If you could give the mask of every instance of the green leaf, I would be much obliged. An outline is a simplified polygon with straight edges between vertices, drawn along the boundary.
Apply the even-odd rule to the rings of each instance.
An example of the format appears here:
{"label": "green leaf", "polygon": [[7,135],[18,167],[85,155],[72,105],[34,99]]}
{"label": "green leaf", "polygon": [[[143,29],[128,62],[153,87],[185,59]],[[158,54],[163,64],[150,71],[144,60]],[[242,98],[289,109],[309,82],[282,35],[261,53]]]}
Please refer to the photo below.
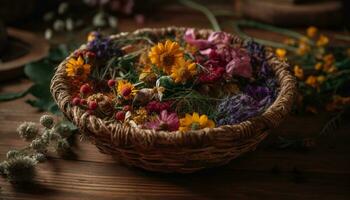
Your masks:
{"label": "green leaf", "polygon": [[54,73],[54,66],[47,61],[49,60],[42,60],[44,61],[40,61],[32,63],[26,65],[24,69],[25,74],[35,83],[42,84],[49,84]]}
{"label": "green leaf", "polygon": [[30,94],[31,87],[26,90],[21,92],[13,93],[8,93],[0,94],[0,102],[13,100],[26,96],[29,92]]}

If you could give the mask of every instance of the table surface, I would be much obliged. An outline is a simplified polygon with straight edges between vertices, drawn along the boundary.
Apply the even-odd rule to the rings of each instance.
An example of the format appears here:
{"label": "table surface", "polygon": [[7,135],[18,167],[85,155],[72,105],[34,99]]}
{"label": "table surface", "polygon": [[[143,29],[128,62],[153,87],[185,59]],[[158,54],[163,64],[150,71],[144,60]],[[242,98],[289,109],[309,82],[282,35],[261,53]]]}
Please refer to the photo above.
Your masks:
{"label": "table surface", "polygon": [[[350,146],[349,123],[345,124],[339,129],[328,136],[320,137],[313,148],[308,150],[294,149],[281,150],[276,148],[275,142],[279,136],[290,138],[300,138],[315,137],[329,117],[324,114],[310,116],[293,116],[288,118],[278,129],[272,130],[269,136],[256,150],[230,162],[228,165],[185,175],[152,173],[133,168],[128,168],[117,163],[110,156],[99,153],[96,147],[86,141],[79,142],[73,149],[75,154],[67,159],[53,156],[46,162],[37,166],[38,175],[35,183],[25,188],[14,188],[2,178],[0,178],[0,199],[63,199],[67,200],[124,199],[268,199],[350,199]],[[13,101],[0,103],[0,160],[4,159],[6,153],[9,149],[20,148],[26,144],[16,134],[16,128],[22,121],[38,121],[41,113],[24,102],[31,96]],[[148,22],[143,26],[154,27],[160,27],[170,25],[204,27],[209,27],[208,21],[200,15],[184,13],[180,15]],[[24,78],[0,84],[0,93],[21,91],[30,86],[31,82]],[[121,20],[120,25],[122,31],[134,30],[141,27],[128,20]],[[257,31],[252,34],[277,38],[281,37]]]}

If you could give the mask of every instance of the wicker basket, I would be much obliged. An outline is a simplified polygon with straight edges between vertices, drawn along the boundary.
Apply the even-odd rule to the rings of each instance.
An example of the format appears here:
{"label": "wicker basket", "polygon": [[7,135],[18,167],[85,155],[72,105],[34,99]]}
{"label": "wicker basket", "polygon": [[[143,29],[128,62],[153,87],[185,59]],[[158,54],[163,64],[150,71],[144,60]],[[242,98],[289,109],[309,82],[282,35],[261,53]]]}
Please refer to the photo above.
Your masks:
{"label": "wicker basket", "polygon": [[[169,133],[169,132],[132,128],[118,123],[107,122],[93,115],[89,115],[86,111],[77,106],[72,106],[70,102],[72,97],[69,91],[70,86],[66,78],[64,66],[68,58],[60,64],[52,80],[51,86],[51,90],[53,97],[62,111],[79,129],[83,133],[98,147],[101,152],[111,155],[122,163],[152,171],[189,173],[202,169],[222,165],[239,156],[244,153],[255,150],[256,146],[267,136],[267,132],[270,128],[274,128],[283,120],[290,110],[295,96],[296,88],[296,82],[294,77],[289,70],[289,65],[277,59],[269,50],[267,54],[268,61],[272,67],[279,85],[279,92],[277,97],[273,104],[261,115],[235,125],[226,125],[211,129],[203,129],[184,133],[178,131]],[[184,32],[185,28],[170,27],[161,29],[144,29],[138,30],[132,33],[121,33],[111,38],[120,38],[130,34],[137,35],[146,33],[155,37],[178,32]],[[199,30],[200,35],[207,36],[211,31],[209,30]],[[242,43],[242,40],[234,36],[234,43]]]}

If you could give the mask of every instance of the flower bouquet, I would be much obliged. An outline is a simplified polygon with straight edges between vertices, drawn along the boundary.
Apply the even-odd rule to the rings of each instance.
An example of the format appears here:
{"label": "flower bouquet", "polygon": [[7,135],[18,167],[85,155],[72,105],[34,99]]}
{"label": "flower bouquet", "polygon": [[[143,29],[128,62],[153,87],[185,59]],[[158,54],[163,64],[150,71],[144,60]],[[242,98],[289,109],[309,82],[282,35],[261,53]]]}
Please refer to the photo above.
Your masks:
{"label": "flower bouquet", "polygon": [[267,135],[266,131],[278,125],[290,110],[296,89],[295,79],[290,73],[288,64],[278,59],[267,49],[253,41],[243,41],[235,36],[222,32],[171,27],[162,29],[144,29],[129,33],[121,33],[115,36],[105,37],[95,31],[89,34],[87,43],[73,53],[59,65],[51,84],[51,91],[55,100],[63,112],[102,152],[110,154],[123,163],[153,171],[188,173],[205,168],[224,164],[245,152],[254,150],[257,144]]}

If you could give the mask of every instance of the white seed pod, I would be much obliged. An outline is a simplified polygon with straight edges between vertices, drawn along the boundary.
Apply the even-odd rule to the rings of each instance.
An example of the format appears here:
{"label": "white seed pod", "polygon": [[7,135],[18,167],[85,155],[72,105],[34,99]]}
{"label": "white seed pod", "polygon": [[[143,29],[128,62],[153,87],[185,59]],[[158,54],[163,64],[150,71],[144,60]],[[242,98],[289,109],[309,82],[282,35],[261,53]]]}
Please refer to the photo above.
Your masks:
{"label": "white seed pod", "polygon": [[40,138],[36,138],[38,139],[33,140],[31,144],[30,145],[34,150],[38,152],[42,152],[46,151],[47,147],[47,144]]}
{"label": "white seed pod", "polygon": [[34,166],[35,166],[37,162],[33,159],[27,156],[19,156],[12,159],[11,159],[6,162],[6,170],[5,168],[6,175],[10,182],[14,182],[19,183],[24,182],[28,182],[32,181],[35,176],[35,170]]}
{"label": "white seed pod", "polygon": [[34,155],[33,158],[34,159],[39,162],[44,162],[46,159],[46,155],[42,153],[38,153]]}
{"label": "white seed pod", "polygon": [[21,138],[22,138],[28,141],[31,140],[36,137],[39,131],[39,130],[36,124],[32,122],[23,122],[17,129],[17,131]]}
{"label": "white seed pod", "polygon": [[45,127],[49,129],[51,129],[52,128],[54,124],[54,120],[52,116],[50,115],[45,115],[41,116],[40,120],[40,124]]}
{"label": "white seed pod", "polygon": [[59,154],[63,154],[67,152],[70,149],[70,145],[66,139],[59,139],[57,142],[57,146],[56,150]]}
{"label": "white seed pod", "polygon": [[45,131],[44,132],[41,137],[44,142],[48,144],[48,143],[52,141],[56,141],[62,137],[57,133],[51,130],[47,130]]}
{"label": "white seed pod", "polygon": [[7,152],[6,157],[7,159],[11,159],[17,156],[20,156],[22,154],[17,150],[11,150]]}
{"label": "white seed pod", "polygon": [[6,173],[7,165],[7,161],[4,161],[0,163],[0,175],[5,175]]}

